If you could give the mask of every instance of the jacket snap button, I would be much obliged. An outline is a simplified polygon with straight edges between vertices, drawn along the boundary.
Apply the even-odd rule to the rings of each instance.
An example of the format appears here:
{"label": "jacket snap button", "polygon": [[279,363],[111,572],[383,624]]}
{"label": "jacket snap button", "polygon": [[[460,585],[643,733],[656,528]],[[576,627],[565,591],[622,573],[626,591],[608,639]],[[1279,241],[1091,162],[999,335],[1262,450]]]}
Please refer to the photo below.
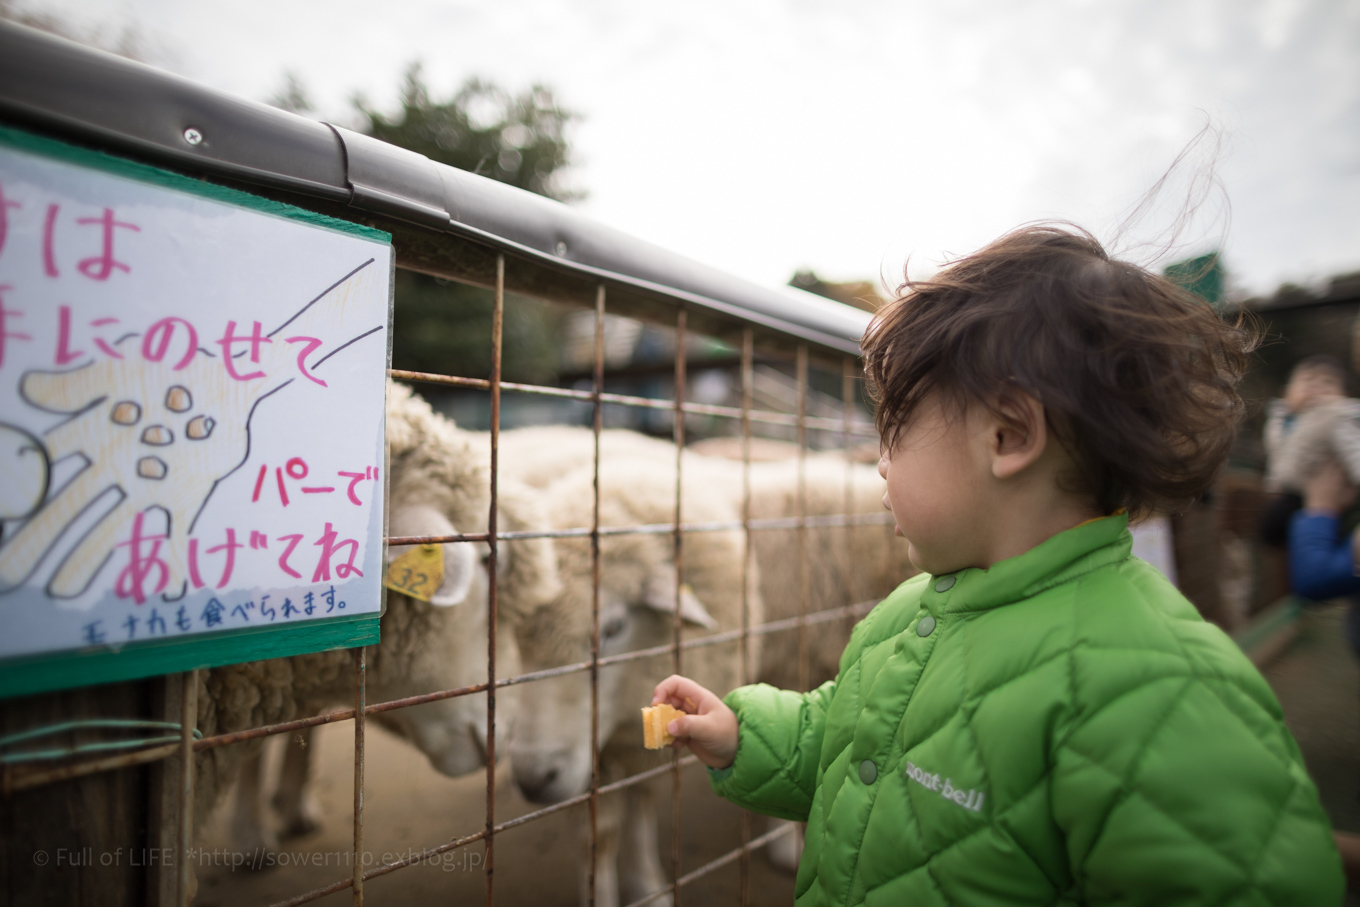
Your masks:
{"label": "jacket snap button", "polygon": [[922,618],[918,624],[917,631],[918,636],[923,637],[928,637],[933,631],[936,625],[936,620],[932,615],[927,615]]}
{"label": "jacket snap button", "polygon": [[938,579],[934,587],[937,592],[946,592],[954,586],[956,582],[956,577],[951,575],[942,577]]}
{"label": "jacket snap button", "polygon": [[864,760],[859,767],[859,776],[863,784],[870,785],[874,783],[878,773],[876,765],[872,760]]}

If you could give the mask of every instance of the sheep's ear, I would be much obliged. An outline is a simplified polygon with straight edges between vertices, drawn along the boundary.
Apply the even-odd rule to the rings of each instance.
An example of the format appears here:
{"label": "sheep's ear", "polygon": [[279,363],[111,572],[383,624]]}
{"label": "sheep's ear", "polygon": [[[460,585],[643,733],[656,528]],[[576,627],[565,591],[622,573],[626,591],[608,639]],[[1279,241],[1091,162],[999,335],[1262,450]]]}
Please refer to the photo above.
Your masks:
{"label": "sheep's ear", "polygon": [[443,544],[444,574],[442,582],[430,600],[431,604],[443,607],[448,607],[460,604],[468,598],[476,571],[479,567],[477,554],[470,543]]}
{"label": "sheep's ear", "polygon": [[[468,598],[479,565],[477,553],[471,543],[440,544],[442,576],[438,585],[428,600],[434,605],[444,607],[459,605]],[[443,536],[456,534],[457,530],[443,514],[428,506],[411,506],[393,510],[389,518],[389,534],[393,536]],[[412,546],[389,546],[387,556],[388,564],[412,550]]]}
{"label": "sheep's ear", "polygon": [[[655,611],[666,614],[674,614],[676,605],[675,577],[673,572],[654,574],[647,582],[644,589],[644,604]],[[679,602],[681,620],[710,630],[718,628],[718,624],[688,584],[682,584],[680,588]]]}

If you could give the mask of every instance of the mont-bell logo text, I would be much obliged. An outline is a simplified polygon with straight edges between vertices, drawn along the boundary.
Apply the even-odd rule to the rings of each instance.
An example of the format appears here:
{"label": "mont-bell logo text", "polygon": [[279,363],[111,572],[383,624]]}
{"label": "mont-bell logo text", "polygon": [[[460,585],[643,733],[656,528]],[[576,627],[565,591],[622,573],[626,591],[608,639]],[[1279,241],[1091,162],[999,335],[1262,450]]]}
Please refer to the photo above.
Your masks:
{"label": "mont-bell logo text", "polygon": [[937,773],[929,773],[908,760],[906,764],[905,774],[907,778],[913,781],[970,811],[979,812],[985,799],[985,792],[974,789],[965,790],[954,786],[950,778],[943,778]]}

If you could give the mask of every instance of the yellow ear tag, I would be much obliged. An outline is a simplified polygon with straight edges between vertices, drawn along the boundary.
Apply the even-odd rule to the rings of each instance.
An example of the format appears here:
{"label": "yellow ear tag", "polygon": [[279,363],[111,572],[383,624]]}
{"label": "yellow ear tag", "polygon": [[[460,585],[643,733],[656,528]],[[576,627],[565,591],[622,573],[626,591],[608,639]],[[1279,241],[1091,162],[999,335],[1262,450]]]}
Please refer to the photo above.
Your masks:
{"label": "yellow ear tag", "polygon": [[387,566],[384,585],[388,588],[428,603],[443,582],[444,563],[440,545],[427,544],[415,547],[395,559]]}

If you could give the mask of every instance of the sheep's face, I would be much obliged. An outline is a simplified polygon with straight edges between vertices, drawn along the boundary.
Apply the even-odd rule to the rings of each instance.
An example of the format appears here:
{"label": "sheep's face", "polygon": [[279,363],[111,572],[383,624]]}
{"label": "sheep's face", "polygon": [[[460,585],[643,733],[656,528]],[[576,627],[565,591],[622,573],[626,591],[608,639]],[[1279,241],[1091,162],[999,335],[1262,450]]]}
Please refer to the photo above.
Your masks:
{"label": "sheep's face", "polygon": [[[484,769],[487,757],[487,700],[484,691],[394,711],[384,715],[384,724],[412,742],[429,760],[433,768],[446,776],[457,777]],[[496,752],[498,760],[504,756],[517,710],[518,690],[510,688],[498,690],[496,696]],[[485,639],[483,630],[475,652],[462,653],[473,656],[482,666],[475,676],[470,675],[439,682],[442,687],[450,689],[485,682]],[[504,643],[498,640],[498,672],[518,673],[513,642]],[[478,632],[469,626],[470,635]]]}
{"label": "sheep's face", "polygon": [[[483,543],[443,544],[443,578],[427,603],[391,591],[384,623],[384,643],[370,676],[368,700],[374,702],[476,685],[487,680],[488,547]],[[411,741],[427,756],[435,770],[456,777],[485,767],[487,751],[487,696],[479,692],[385,713],[383,723]],[[458,532],[442,514],[426,506],[394,508],[389,520],[389,531],[393,536],[452,535]],[[517,695],[509,689],[497,692],[496,752],[503,753],[514,718]],[[510,632],[500,632],[497,641],[498,673],[502,675],[519,671],[518,649]],[[393,546],[389,551],[389,561],[410,549]],[[503,549],[499,564],[504,571],[509,553]]]}
{"label": "sheep's face", "polygon": [[[591,696],[589,672],[578,672],[537,682],[523,691],[518,724],[510,745],[512,766],[517,784],[530,801],[542,803],[557,802],[588,790],[591,778]],[[601,593],[600,626],[600,658],[665,645],[673,640],[676,599],[673,567],[666,567],[630,586],[626,574],[616,581],[607,574]],[[524,623],[518,635],[526,672],[591,659],[590,593],[588,584],[579,589],[579,584],[554,605]],[[597,741],[601,747],[623,723],[638,720],[637,689],[667,670],[669,656],[662,655],[600,668],[598,689],[599,719]],[[682,586],[679,611],[684,622],[712,629],[716,624],[697,596]]]}

